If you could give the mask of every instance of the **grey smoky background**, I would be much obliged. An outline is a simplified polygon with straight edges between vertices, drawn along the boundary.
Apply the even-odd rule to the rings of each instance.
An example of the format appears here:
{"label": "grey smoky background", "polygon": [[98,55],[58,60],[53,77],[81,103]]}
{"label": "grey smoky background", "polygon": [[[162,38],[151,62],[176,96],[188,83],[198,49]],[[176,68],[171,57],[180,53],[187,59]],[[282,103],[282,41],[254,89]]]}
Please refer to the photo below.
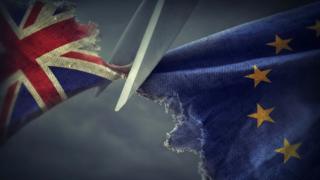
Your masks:
{"label": "grey smoky background", "polygon": [[[116,81],[96,99],[94,89],[82,93],[59,105],[30,123],[9,140],[4,146],[0,147],[0,180],[107,180],[123,180],[127,179],[138,180],[193,180],[200,179],[198,172],[198,166],[199,158],[194,153],[182,153],[178,154],[171,152],[163,146],[167,134],[174,126],[170,114],[166,114],[163,107],[142,97],[135,95],[121,111],[117,113],[113,111],[124,81]],[[201,0],[172,47],[172,48],[240,24],[312,2],[311,0],[292,0],[288,1],[270,0],[266,1],[246,0],[239,1],[235,0]],[[101,41],[99,43],[102,49],[100,54],[108,61],[112,54],[114,48],[128,22],[141,1],[137,0],[74,0],[78,20],[83,23],[91,21],[99,25]]]}

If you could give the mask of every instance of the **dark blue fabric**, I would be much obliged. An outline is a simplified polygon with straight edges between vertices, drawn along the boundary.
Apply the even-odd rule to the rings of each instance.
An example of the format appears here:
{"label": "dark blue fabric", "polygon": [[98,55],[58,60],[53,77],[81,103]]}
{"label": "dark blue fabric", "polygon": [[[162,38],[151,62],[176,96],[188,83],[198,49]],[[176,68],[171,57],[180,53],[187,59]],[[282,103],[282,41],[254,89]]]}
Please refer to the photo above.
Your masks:
{"label": "dark blue fabric", "polygon": [[[204,176],[217,179],[320,179],[320,38],[316,38],[316,31],[306,28],[313,25],[320,17],[320,3],[315,3],[304,7],[279,14],[247,24],[242,25],[191,43],[171,51],[166,55],[148,79],[139,90],[141,94],[152,99],[164,99],[168,105],[178,116],[179,123],[168,142],[172,148],[177,148],[193,149],[199,152],[203,161]],[[256,112],[258,103],[266,109],[274,107],[274,111],[270,115],[275,123],[265,122],[258,129],[256,120],[247,116]],[[283,154],[275,152],[276,149],[283,147],[284,138],[289,140],[290,144],[302,143],[297,152],[302,159],[291,157],[285,164]],[[244,76],[252,74],[254,64],[261,70],[272,69],[268,76],[272,83],[262,82],[255,88],[252,80]],[[266,44],[275,41],[275,34],[284,39],[293,38],[289,45],[294,51],[282,50],[279,54],[275,54],[275,48]]]}
{"label": "dark blue fabric", "polygon": [[74,7],[69,3],[65,2],[61,1],[63,2],[60,2],[60,3],[56,10],[53,14],[54,16],[59,14],[62,13],[69,11]]}
{"label": "dark blue fabric", "polygon": [[38,105],[32,96],[24,85],[21,85],[21,87],[19,93],[18,93],[15,105],[13,109],[11,120],[9,124],[8,131],[8,136],[10,136],[18,129],[27,123],[29,119],[30,119],[35,116],[40,114],[41,110],[38,106]]}
{"label": "dark blue fabric", "polygon": [[4,0],[0,3],[3,3],[8,11],[8,12],[17,26],[19,26],[22,20],[22,19],[26,12],[28,8],[29,4],[30,1],[28,0],[13,1],[11,0]]}
{"label": "dark blue fabric", "polygon": [[[70,97],[78,93],[90,88],[94,87],[103,83],[111,83],[111,81],[99,76],[76,70],[63,68],[55,67],[50,67],[50,69],[58,80],[65,92],[68,97]],[[79,80],[81,80],[81,83],[79,83]]]}

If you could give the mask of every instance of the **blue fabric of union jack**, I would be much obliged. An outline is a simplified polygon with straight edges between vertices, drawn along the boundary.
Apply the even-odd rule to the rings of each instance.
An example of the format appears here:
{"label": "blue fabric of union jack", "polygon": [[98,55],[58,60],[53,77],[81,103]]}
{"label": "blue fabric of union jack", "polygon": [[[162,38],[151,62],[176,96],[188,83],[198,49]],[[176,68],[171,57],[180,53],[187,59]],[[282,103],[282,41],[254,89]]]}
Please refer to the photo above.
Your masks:
{"label": "blue fabric of union jack", "polygon": [[1,61],[0,72],[0,140],[5,140],[32,119],[38,116],[55,105],[80,92],[87,89],[101,84],[110,82],[123,76],[122,68],[105,63],[97,53],[96,37],[98,32],[94,24],[80,24],[75,19],[73,6],[65,3],[51,3],[39,1],[28,2],[20,1],[1,1],[0,28],[1,26],[0,41],[0,57]]}

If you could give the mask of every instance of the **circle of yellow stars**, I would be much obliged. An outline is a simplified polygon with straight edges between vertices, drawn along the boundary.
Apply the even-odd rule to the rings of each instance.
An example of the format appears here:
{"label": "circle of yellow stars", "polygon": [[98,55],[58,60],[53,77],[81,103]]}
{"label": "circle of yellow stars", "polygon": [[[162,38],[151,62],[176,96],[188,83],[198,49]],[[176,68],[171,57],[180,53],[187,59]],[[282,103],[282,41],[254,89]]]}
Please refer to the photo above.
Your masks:
{"label": "circle of yellow stars", "polygon": [[[284,138],[283,143],[283,147],[282,147],[275,149],[275,152],[283,155],[283,163],[287,163],[287,162],[290,158],[294,158],[301,159],[301,158],[297,151],[301,145],[301,143],[291,144],[287,138]],[[274,123],[276,122],[271,118],[271,114],[274,110],[275,108],[274,107],[268,108],[264,108],[262,105],[257,103],[256,112],[248,115],[249,118],[254,119],[256,120],[257,124],[257,128],[261,127],[265,122]],[[258,65],[254,65],[253,68],[254,72],[251,74],[245,76],[245,78],[248,78],[253,80],[254,84],[254,88],[255,88],[263,82],[264,83],[269,83],[273,82],[268,78],[268,76],[271,71],[271,69],[261,70],[256,66]],[[285,39],[276,34],[275,36],[275,40],[272,42],[266,44],[266,45],[271,46],[275,48],[275,54],[279,54],[285,50],[289,51],[293,51],[294,50],[290,47],[289,43],[291,43],[293,39],[291,38]],[[307,28],[316,32],[316,37],[320,37],[320,21],[316,20],[315,24],[307,27]]]}
{"label": "circle of yellow stars", "polygon": [[[249,118],[254,119],[256,120],[257,124],[257,128],[261,127],[264,123],[268,122],[269,123],[274,123],[276,122],[272,119],[271,114],[274,110],[275,109],[274,107],[268,108],[263,107],[261,104],[257,103],[256,106],[256,112],[248,115]],[[285,163],[291,158],[296,158],[300,159],[300,157],[298,153],[297,152],[298,149],[301,145],[301,143],[295,144],[290,144],[288,140],[285,138],[283,143],[283,147],[276,149],[275,148],[275,152],[282,154],[283,154],[284,160],[283,162]],[[267,77],[268,75],[271,71],[271,69],[264,70],[260,70],[257,66],[258,65],[253,65],[254,73],[246,76],[245,77],[253,80],[254,82],[254,88],[255,88],[262,82],[267,83],[271,83],[271,80]]]}

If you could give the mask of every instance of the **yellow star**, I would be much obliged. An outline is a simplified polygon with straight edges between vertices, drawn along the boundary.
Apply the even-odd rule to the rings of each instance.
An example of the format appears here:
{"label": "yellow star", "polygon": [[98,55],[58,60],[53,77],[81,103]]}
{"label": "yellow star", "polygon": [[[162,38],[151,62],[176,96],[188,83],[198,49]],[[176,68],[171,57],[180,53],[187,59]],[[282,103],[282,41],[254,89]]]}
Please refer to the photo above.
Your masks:
{"label": "yellow star", "polygon": [[273,119],[270,117],[270,113],[274,110],[274,108],[264,109],[261,105],[257,104],[257,112],[252,114],[248,115],[248,117],[253,118],[257,120],[257,127],[259,128],[265,121],[268,122],[274,123]]}
{"label": "yellow star", "polygon": [[270,43],[267,43],[267,45],[272,46],[276,48],[276,54],[278,54],[284,49],[292,51],[292,49],[289,45],[289,43],[293,40],[291,39],[281,39],[277,34],[275,37],[275,41]]}
{"label": "yellow star", "polygon": [[316,32],[316,37],[319,37],[320,35],[320,21],[317,20],[315,24],[315,25],[307,27],[309,29],[317,31]]}
{"label": "yellow star", "polygon": [[271,69],[266,70],[262,71],[255,65],[253,67],[254,69],[254,73],[246,76],[244,77],[252,79],[254,80],[254,87],[257,87],[259,83],[263,81],[264,82],[270,83],[272,82],[268,79],[267,74],[271,72]]}
{"label": "yellow star", "polygon": [[301,143],[299,143],[291,145],[285,137],[283,144],[284,144],[284,147],[276,149],[275,152],[280,153],[284,155],[284,163],[285,163],[292,157],[294,157],[300,159],[300,157],[298,153],[297,154],[297,150],[301,145]]}

